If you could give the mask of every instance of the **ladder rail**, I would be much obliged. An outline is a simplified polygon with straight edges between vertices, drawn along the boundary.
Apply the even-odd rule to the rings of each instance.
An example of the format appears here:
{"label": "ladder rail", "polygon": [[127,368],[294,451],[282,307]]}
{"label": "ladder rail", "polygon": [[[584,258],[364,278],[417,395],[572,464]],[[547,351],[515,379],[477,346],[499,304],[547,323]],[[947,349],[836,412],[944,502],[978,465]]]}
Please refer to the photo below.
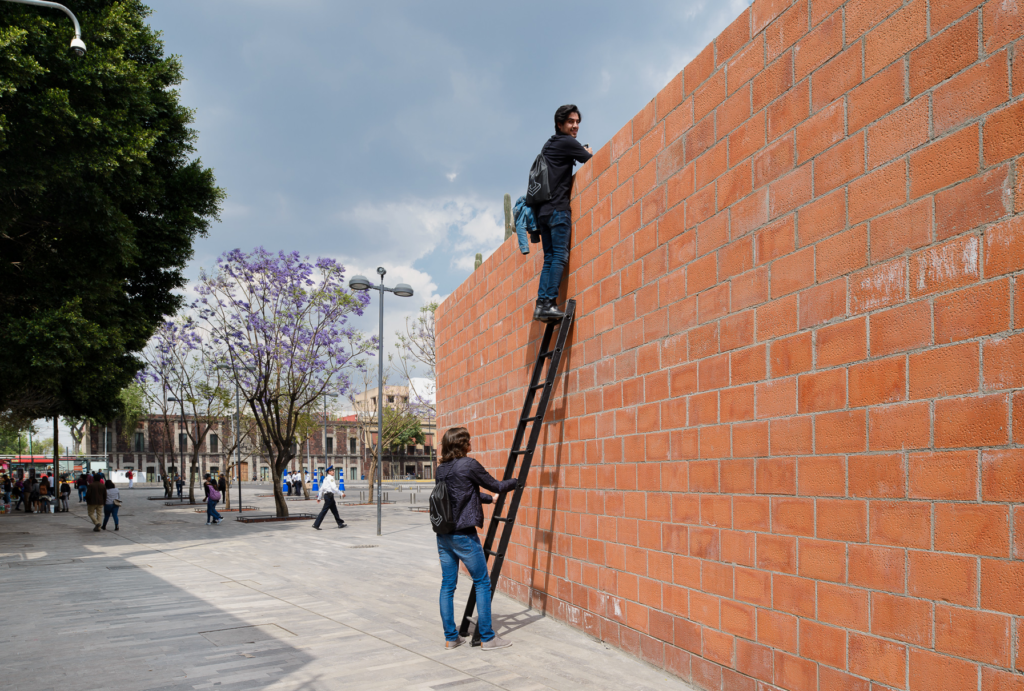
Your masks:
{"label": "ladder rail", "polygon": [[[564,319],[557,323],[558,333],[554,347],[550,347],[556,323],[548,323],[540,344],[506,466],[502,479],[507,480],[515,476],[516,466],[519,466],[516,488],[512,492],[508,512],[502,516],[507,492],[496,497],[483,546],[485,562],[489,556],[495,557],[490,570],[491,592],[492,600],[495,593],[533,458],[558,373],[561,357],[575,315],[575,300],[568,300]],[[467,636],[476,603],[475,589],[470,589],[464,614],[459,630],[460,635]],[[530,428],[525,449],[520,447],[528,424]],[[535,394],[538,389],[541,393],[536,410],[532,410]],[[475,629],[473,635],[473,645],[479,645],[479,630]],[[494,539],[498,537],[498,550],[493,549]],[[543,385],[539,383],[543,372],[545,376]],[[498,536],[499,523],[504,526]],[[550,358],[546,369],[543,361]]]}

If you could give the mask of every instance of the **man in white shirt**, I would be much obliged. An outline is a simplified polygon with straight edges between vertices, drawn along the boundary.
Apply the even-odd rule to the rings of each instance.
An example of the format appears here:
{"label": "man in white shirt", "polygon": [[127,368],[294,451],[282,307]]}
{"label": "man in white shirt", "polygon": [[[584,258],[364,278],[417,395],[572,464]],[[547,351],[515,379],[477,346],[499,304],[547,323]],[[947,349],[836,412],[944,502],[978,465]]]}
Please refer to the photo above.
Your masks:
{"label": "man in white shirt", "polygon": [[328,511],[332,513],[340,529],[347,526],[340,516],[337,507],[337,501],[345,496],[344,485],[344,480],[341,481],[341,486],[338,485],[335,479],[333,466],[326,468],[326,475],[320,485],[318,494],[317,503],[320,503],[322,499],[325,503],[313,525],[314,529],[321,530],[320,526]]}

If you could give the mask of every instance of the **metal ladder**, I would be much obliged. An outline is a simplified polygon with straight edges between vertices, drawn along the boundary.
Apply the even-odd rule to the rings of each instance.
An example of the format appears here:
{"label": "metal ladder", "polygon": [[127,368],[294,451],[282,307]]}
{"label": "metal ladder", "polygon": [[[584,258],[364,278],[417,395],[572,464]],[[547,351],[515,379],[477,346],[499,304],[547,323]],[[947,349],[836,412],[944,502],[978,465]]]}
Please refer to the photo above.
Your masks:
{"label": "metal ladder", "polygon": [[[507,512],[503,514],[507,494],[497,495],[483,546],[485,558],[495,557],[490,565],[491,595],[493,599],[522,496],[524,490],[558,370],[562,353],[575,313],[575,300],[571,299],[566,302],[565,317],[558,322],[548,323],[539,347],[522,411],[502,479],[507,480],[515,476],[518,480],[517,487],[512,493]],[[471,589],[459,632],[461,636],[468,636],[476,603],[475,589]],[[480,646],[479,630],[473,626],[472,646]],[[503,525],[497,549],[493,549],[499,525]],[[528,425],[530,429],[526,447],[521,449]],[[550,346],[557,325],[558,331],[554,346]],[[536,409],[534,407],[537,391],[541,392]],[[545,369],[544,362],[548,361],[545,375],[541,381]],[[519,466],[518,476],[516,472],[517,461]]]}

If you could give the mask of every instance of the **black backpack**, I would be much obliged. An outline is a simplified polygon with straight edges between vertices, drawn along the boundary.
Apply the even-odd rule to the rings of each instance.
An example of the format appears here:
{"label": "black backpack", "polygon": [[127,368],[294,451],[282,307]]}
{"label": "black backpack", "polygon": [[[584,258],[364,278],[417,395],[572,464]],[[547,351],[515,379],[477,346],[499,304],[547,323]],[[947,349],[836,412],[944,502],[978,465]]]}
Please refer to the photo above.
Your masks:
{"label": "black backpack", "polygon": [[551,190],[549,182],[548,167],[546,160],[542,152],[535,159],[531,167],[529,175],[527,191],[525,198],[525,202],[527,206],[534,207],[538,206],[552,198]]}
{"label": "black backpack", "polygon": [[449,534],[455,531],[457,523],[452,506],[447,484],[444,479],[438,478],[429,498],[429,515],[434,532],[442,535]]}

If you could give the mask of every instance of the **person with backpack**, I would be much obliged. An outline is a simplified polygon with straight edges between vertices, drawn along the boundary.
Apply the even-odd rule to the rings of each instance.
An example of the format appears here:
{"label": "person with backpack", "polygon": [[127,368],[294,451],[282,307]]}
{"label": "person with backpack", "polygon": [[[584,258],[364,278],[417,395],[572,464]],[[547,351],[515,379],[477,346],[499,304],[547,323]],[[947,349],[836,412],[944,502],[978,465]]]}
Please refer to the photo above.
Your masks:
{"label": "person with backpack", "polygon": [[333,515],[339,528],[346,528],[346,522],[340,518],[336,502],[345,496],[344,479],[340,479],[340,485],[335,482],[334,469],[331,465],[325,470],[326,474],[319,486],[317,502],[325,501],[324,507],[320,512],[312,527],[317,530],[321,530],[320,526],[329,510]]}
{"label": "person with backpack", "polygon": [[481,487],[495,493],[503,493],[516,489],[517,479],[499,481],[490,475],[479,462],[467,455],[472,450],[470,433],[463,427],[454,427],[444,433],[441,446],[442,458],[435,475],[435,489],[430,496],[430,519],[435,532],[442,573],[439,603],[447,650],[463,644],[465,639],[459,636],[454,617],[454,594],[457,584],[460,562],[465,565],[473,580],[478,610],[478,627],[483,651],[509,647],[512,642],[496,637],[491,620],[491,588],[486,559],[476,530],[484,525],[481,503],[491,503],[492,497],[479,491]]}
{"label": "person with backpack", "polygon": [[561,320],[565,315],[556,305],[563,271],[568,260],[571,230],[570,195],[574,162],[585,163],[593,156],[591,149],[580,144],[577,139],[581,116],[579,109],[573,103],[558,107],[554,115],[555,133],[544,145],[531,170],[525,203],[533,209],[544,255],[534,319],[546,322]]}
{"label": "person with backpack", "polygon": [[65,512],[69,511],[69,506],[68,501],[71,493],[71,489],[66,474],[62,479],[60,487],[60,501],[61,511]]}
{"label": "person with backpack", "polygon": [[204,490],[207,502],[207,525],[221,523],[222,517],[216,509],[216,505],[221,498],[221,494],[208,472],[204,478]]}
{"label": "person with backpack", "polygon": [[75,481],[75,485],[79,496],[79,504],[85,501],[86,490],[88,486],[87,479],[88,473],[81,473]]}

